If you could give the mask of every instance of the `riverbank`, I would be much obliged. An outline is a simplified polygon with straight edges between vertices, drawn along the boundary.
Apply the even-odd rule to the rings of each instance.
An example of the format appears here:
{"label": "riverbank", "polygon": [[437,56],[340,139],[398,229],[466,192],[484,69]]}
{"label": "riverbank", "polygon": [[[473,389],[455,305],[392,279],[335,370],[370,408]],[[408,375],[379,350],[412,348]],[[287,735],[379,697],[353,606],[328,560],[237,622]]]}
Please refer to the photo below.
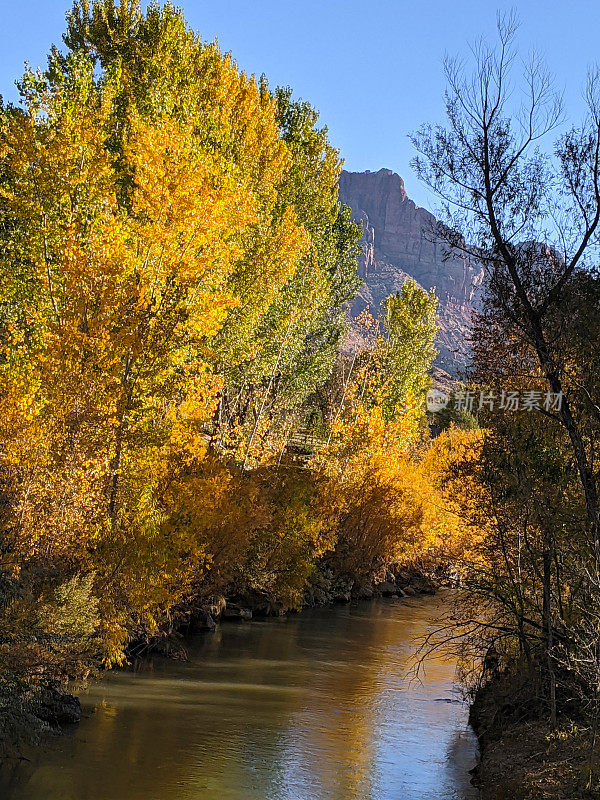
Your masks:
{"label": "riverbank", "polygon": [[[153,653],[183,661],[188,658],[186,638],[190,636],[214,631],[223,623],[283,616],[306,609],[383,598],[397,598],[434,594],[441,584],[435,577],[417,569],[406,569],[395,565],[387,566],[369,579],[336,573],[332,566],[320,563],[308,582],[300,609],[290,609],[277,598],[267,593],[251,589],[239,590],[231,589],[227,596],[213,595],[192,607],[179,609],[169,625],[152,638],[141,638],[131,643],[127,651],[129,665]],[[41,695],[29,691],[19,696],[8,692],[0,700],[0,761],[18,762],[23,747],[36,746],[53,734],[60,734],[63,729],[70,729],[81,720],[81,704],[77,696],[53,687]]]}
{"label": "riverbank", "polygon": [[[308,608],[376,599],[382,597],[406,597],[423,594],[428,595],[434,594],[440,586],[440,578],[418,569],[410,569],[396,565],[388,565],[378,573],[368,578],[339,573],[332,567],[326,564],[319,564],[310,577],[304,590],[302,602],[299,609],[291,609],[270,593],[253,589],[233,590],[226,595],[212,595],[198,605],[182,612],[178,628],[174,631],[178,636],[214,629],[219,622],[229,620],[249,620],[255,617],[281,616]],[[168,653],[174,642],[162,644],[158,638],[151,644]],[[134,645],[133,652],[139,649]]]}
{"label": "riverbank", "polygon": [[478,691],[470,708],[469,721],[478,738],[481,759],[473,772],[473,783],[480,791],[482,800],[589,800],[600,797],[600,790],[585,788],[589,777],[590,757],[590,740],[581,724],[567,718],[559,719],[557,728],[553,731],[548,723],[532,712],[526,699],[515,690],[515,682],[498,675]]}
{"label": "riverbank", "polygon": [[187,661],[152,656],[131,669],[110,671],[81,695],[83,714],[81,725],[68,735],[52,738],[44,747],[25,753],[32,759],[15,772],[9,789],[0,783],[0,796],[12,800],[50,800],[57,798],[128,800],[315,800],[389,800],[390,796],[411,800],[475,800],[468,782],[476,757],[476,739],[467,724],[467,709],[454,688],[455,662],[435,653],[420,681],[412,680],[417,643],[435,625],[447,600],[442,592],[435,596],[379,599],[373,602],[340,603],[277,617],[222,622],[212,634],[189,637]]}

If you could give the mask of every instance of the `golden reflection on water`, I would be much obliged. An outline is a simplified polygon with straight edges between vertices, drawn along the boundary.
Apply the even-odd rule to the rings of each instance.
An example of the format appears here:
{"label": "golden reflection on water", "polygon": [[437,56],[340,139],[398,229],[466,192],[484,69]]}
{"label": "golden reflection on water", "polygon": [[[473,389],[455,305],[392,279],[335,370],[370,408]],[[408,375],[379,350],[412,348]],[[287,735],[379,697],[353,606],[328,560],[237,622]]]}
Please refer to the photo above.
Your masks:
{"label": "golden reflection on water", "polygon": [[322,609],[280,619],[222,625],[216,633],[197,637],[189,643],[189,664],[155,659],[138,672],[114,672],[92,688],[82,702],[91,713],[74,735],[56,740],[3,796],[17,800],[375,800],[454,800],[476,796],[469,788],[467,771],[475,764],[475,739],[466,725],[466,710],[452,689],[454,665],[436,657],[430,660],[421,683],[411,682],[409,674],[416,641],[434,622],[440,599],[418,598]]}

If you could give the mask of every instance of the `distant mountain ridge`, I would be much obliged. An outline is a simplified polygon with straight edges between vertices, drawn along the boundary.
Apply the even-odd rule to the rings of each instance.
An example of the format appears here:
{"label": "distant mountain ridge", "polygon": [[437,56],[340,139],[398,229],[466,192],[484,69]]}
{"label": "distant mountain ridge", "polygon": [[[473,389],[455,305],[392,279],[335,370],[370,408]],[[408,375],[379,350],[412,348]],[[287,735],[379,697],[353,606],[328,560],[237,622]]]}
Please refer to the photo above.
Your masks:
{"label": "distant mountain ridge", "polygon": [[368,306],[374,315],[378,315],[381,302],[390,294],[398,291],[407,279],[412,278],[426,290],[435,289],[438,297],[439,333],[436,342],[439,352],[436,364],[454,376],[465,367],[468,356],[466,341],[470,328],[472,311],[477,301],[483,277],[483,268],[473,258],[458,250],[448,251],[447,245],[435,237],[436,219],[430,212],[418,206],[407,196],[402,178],[389,169],[382,169],[377,172],[342,172],[340,179],[340,200],[351,208],[354,219],[363,223],[363,249],[358,270],[365,283],[350,309],[355,316]]}

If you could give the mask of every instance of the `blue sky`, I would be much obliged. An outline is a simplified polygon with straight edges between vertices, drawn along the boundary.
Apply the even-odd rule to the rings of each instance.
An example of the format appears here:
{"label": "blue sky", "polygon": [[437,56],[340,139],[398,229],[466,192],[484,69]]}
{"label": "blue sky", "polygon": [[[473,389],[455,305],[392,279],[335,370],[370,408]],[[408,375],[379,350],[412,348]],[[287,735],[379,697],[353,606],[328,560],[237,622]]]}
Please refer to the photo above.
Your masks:
{"label": "blue sky", "polygon": [[[518,40],[524,56],[532,46],[544,54],[560,88],[565,90],[566,112],[575,122],[582,114],[582,87],[588,65],[600,59],[600,4],[595,0],[524,0],[520,2],[477,0],[431,0],[427,3],[402,0],[225,0],[178,0],[192,26],[207,40],[218,38],[224,50],[231,50],[239,65],[249,72],[266,73],[272,85],[291,84],[297,96],[311,101],[320,111],[322,122],[328,126],[331,140],[341,151],[348,169],[360,171],[388,167],[402,175],[413,200],[430,208],[434,203],[408,167],[413,152],[406,135],[423,121],[441,121],[443,88],[442,61],[444,53],[467,53],[467,44],[481,34],[493,34],[496,10],[515,8],[522,23]],[[68,0],[0,0],[0,92],[7,99],[16,100],[14,81],[22,72],[25,60],[33,66],[43,65],[50,43],[60,43]]]}

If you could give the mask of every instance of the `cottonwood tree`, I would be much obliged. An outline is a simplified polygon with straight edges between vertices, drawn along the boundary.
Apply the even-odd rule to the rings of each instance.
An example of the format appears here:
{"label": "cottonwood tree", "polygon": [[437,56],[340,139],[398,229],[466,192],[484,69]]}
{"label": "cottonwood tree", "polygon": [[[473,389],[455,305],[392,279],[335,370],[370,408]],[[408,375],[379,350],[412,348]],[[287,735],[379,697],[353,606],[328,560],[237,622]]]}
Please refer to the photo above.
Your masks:
{"label": "cottonwood tree", "polygon": [[[586,576],[580,591],[578,620],[586,629],[586,650],[596,653],[586,667],[591,667],[598,686],[598,618],[596,601],[599,585],[600,533],[597,458],[599,396],[597,382],[590,377],[597,361],[595,335],[598,306],[597,283],[592,272],[598,256],[600,213],[600,78],[597,68],[589,71],[585,88],[586,116],[578,125],[566,127],[561,97],[541,60],[533,55],[520,68],[514,41],[518,25],[513,15],[498,16],[498,42],[494,47],[481,40],[472,49],[473,65],[470,72],[458,57],[445,61],[447,125],[423,126],[412,138],[418,154],[413,163],[419,176],[442,200],[447,225],[437,232],[450,246],[461,248],[482,261],[486,272],[486,295],[475,338],[486,381],[506,389],[519,378],[520,388],[552,393],[563,400],[554,408],[539,408],[540,421],[564,444],[563,465],[575,464],[576,487],[584,510],[579,552],[581,573]],[[549,621],[559,601],[558,585],[549,594],[550,562],[555,555],[557,537],[548,529],[540,545],[541,573],[535,577],[544,592],[539,615]],[[532,454],[526,470],[526,480],[535,482],[536,468]],[[551,134],[558,138],[553,147],[547,145]],[[551,625],[547,639],[552,641]]]}
{"label": "cottonwood tree", "polygon": [[[221,385],[208,344],[241,301],[229,280],[247,249],[247,238],[256,239],[266,259],[250,262],[256,282],[268,283],[274,271],[281,286],[304,251],[306,236],[289,207],[273,218],[279,186],[291,162],[288,147],[280,138],[276,102],[213,45],[203,45],[174,8],[152,6],[144,17],[136,3],[111,4],[76,4],[67,38],[68,53],[51,52],[45,72],[27,72],[21,83],[22,107],[0,107],[0,315],[2,322],[0,385],[0,470],[11,511],[5,525],[16,542],[8,572],[28,583],[21,596],[34,598],[25,611],[35,617],[39,595],[49,595],[74,576],[94,574],[93,591],[98,600],[101,637],[94,649],[108,661],[119,660],[131,630],[150,629],[187,590],[205,564],[205,540],[183,520],[170,525],[178,487],[185,494],[187,477],[206,456],[204,427],[212,417]],[[36,650],[40,632],[26,642],[26,651]]]}

